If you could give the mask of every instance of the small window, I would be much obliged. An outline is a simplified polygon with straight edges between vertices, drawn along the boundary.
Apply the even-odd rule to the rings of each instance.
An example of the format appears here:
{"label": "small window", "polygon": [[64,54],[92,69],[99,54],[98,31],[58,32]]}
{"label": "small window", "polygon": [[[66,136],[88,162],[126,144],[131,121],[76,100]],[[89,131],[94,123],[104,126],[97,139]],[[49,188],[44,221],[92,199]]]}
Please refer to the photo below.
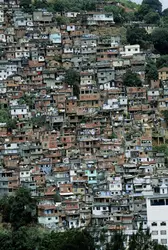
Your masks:
{"label": "small window", "polygon": [[161,239],[161,244],[167,244],[167,239]]}
{"label": "small window", "polygon": [[166,235],[167,231],[166,233],[166,230],[161,230],[160,233],[162,235]]}
{"label": "small window", "polygon": [[157,226],[157,224],[158,223],[154,222],[150,225],[155,226]]}
{"label": "small window", "polygon": [[152,235],[158,235],[158,231],[152,231]]}
{"label": "small window", "polygon": [[166,226],[166,222],[161,222],[160,225],[162,226]]}

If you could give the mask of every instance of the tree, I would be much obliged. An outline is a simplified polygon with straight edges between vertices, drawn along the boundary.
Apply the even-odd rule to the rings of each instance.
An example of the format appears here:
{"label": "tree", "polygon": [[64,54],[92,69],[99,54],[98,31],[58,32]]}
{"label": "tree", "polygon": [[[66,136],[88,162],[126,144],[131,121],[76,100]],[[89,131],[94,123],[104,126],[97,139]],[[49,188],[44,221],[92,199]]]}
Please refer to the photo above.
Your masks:
{"label": "tree", "polygon": [[156,65],[152,60],[151,60],[147,62],[145,69],[145,73],[146,79],[148,82],[149,84],[151,80],[158,80],[158,73]]}
{"label": "tree", "polygon": [[12,236],[11,232],[3,229],[4,230],[0,230],[0,250],[8,249],[9,250],[13,250],[12,247]]}
{"label": "tree", "polygon": [[78,97],[79,95],[79,84],[80,78],[79,73],[72,69],[68,69],[66,72],[65,77],[65,83],[66,83],[71,86],[73,86],[73,91],[74,95]]}
{"label": "tree", "polygon": [[167,28],[156,28],[152,33],[151,35],[154,46],[155,49],[161,54],[168,54],[168,32]]}
{"label": "tree", "polygon": [[18,230],[20,227],[25,226],[31,223],[33,223],[37,221],[36,212],[36,201],[32,198],[29,190],[25,188],[21,188],[16,191],[16,192],[15,196],[7,197],[5,197],[0,200],[0,208],[2,215],[2,221],[5,222],[10,223],[12,227],[14,230]]}
{"label": "tree", "polygon": [[141,5],[143,4],[141,4],[138,10],[135,14],[140,21],[142,21],[144,19],[144,15],[145,16],[150,12],[153,10],[146,4]]}
{"label": "tree", "polygon": [[18,231],[13,231],[12,234],[12,243],[13,249],[22,250],[31,250],[38,249],[39,246],[41,241],[41,237],[40,232],[37,227],[22,227],[17,230]]}
{"label": "tree", "polygon": [[162,5],[160,1],[158,0],[143,0],[142,2],[142,6],[145,5],[147,5],[149,9],[152,9],[153,11],[158,13],[161,14],[162,10]]}
{"label": "tree", "polygon": [[30,109],[35,109],[35,95],[30,95],[26,94],[19,99],[19,104],[27,104],[25,105],[29,106]]}
{"label": "tree", "polygon": [[39,128],[45,126],[47,124],[46,121],[46,116],[44,115],[38,115],[40,116],[33,117],[32,120],[31,119],[34,128]]}
{"label": "tree", "polygon": [[55,195],[54,196],[54,201],[57,202],[61,202],[61,200],[62,200],[60,195],[58,191],[57,191]]}
{"label": "tree", "polygon": [[168,124],[168,110],[163,110],[165,111],[162,111],[163,116],[166,123]]}
{"label": "tree", "polygon": [[32,250],[38,249],[39,246],[42,238],[43,236],[40,230],[36,227],[22,227],[15,231],[8,230],[4,230],[4,229],[0,231],[0,242],[1,242],[0,246],[0,250],[8,249],[9,250]]}
{"label": "tree", "polygon": [[[67,25],[68,21],[69,21],[67,17],[63,16],[57,16],[59,17],[55,17],[57,18],[55,19],[57,23],[57,25],[60,25],[58,26],[63,25]],[[56,61],[61,61],[61,59],[60,55],[57,55],[58,60]]]}
{"label": "tree", "polygon": [[154,12],[151,12],[147,13],[144,17],[144,19],[145,23],[150,24],[158,24],[160,20],[160,15],[158,13]]}
{"label": "tree", "polygon": [[107,12],[109,12],[113,13],[114,18],[114,22],[116,23],[120,23],[124,21],[125,13],[124,9],[118,6],[112,5],[114,6],[105,6],[104,10]]}
{"label": "tree", "polygon": [[79,82],[79,73],[73,69],[68,69],[65,74],[65,83],[69,84],[67,85],[72,85],[77,82]]}
{"label": "tree", "polygon": [[45,0],[35,0],[33,3],[34,8],[37,9],[48,9],[46,8],[50,7],[51,4],[49,3]]}
{"label": "tree", "polygon": [[17,126],[17,121],[16,119],[12,119],[12,117],[11,117],[9,109],[5,108],[6,109],[0,109],[0,123],[6,123],[7,128],[11,130],[16,128],[17,127],[16,124]]}
{"label": "tree", "polygon": [[135,26],[128,28],[126,33],[126,37],[129,44],[130,43],[131,45],[135,44],[139,44],[142,48],[146,48],[150,43],[151,38],[149,34],[148,34],[144,28],[140,28],[136,26]]}
{"label": "tree", "polygon": [[138,75],[130,70],[126,70],[128,71],[124,74],[123,78],[123,82],[125,86],[130,87],[138,87],[142,86],[142,83]]}
{"label": "tree", "polygon": [[56,0],[58,1],[54,1],[53,5],[53,9],[56,11],[60,12],[67,11],[82,11],[80,10],[87,11],[92,11],[96,9],[96,0],[70,0],[72,1],[64,0]]}
{"label": "tree", "polygon": [[156,64],[157,68],[159,69],[163,67],[168,67],[168,55],[163,55],[161,56],[157,59]]}
{"label": "tree", "polygon": [[128,250],[150,250],[151,248],[152,241],[151,239],[151,235],[149,231],[149,229],[148,229],[144,231],[142,228],[142,226],[140,226],[139,230],[134,234],[130,237],[129,243],[129,247]]}
{"label": "tree", "polygon": [[28,13],[32,13],[33,9],[33,4],[32,6],[31,0],[20,0],[20,6],[24,12]]}
{"label": "tree", "polygon": [[167,8],[163,10],[162,15],[163,16],[168,16],[168,8]]}
{"label": "tree", "polygon": [[83,230],[79,231],[79,230],[72,229],[62,233],[60,232],[51,232],[50,234],[46,234],[43,238],[40,245],[39,250],[95,250],[94,240],[87,230]]}
{"label": "tree", "polygon": [[135,234],[131,235],[129,242],[128,250],[165,250],[168,248],[155,242],[151,239],[151,235],[149,229],[145,230],[143,230],[142,225],[141,225],[137,232]]}
{"label": "tree", "polygon": [[162,144],[158,146],[153,146],[153,151],[155,151],[159,153],[164,153],[167,158],[168,156],[168,148],[167,144]]}
{"label": "tree", "polygon": [[112,236],[111,239],[110,243],[107,243],[107,247],[106,250],[125,250],[125,248],[124,244],[126,240],[126,238],[122,231],[115,231]]}

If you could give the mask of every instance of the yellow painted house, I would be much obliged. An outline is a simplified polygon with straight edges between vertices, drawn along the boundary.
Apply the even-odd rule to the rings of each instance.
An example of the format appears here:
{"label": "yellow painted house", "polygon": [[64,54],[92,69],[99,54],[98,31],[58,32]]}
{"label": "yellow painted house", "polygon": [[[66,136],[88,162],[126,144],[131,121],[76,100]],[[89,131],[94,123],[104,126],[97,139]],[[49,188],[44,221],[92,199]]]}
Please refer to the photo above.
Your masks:
{"label": "yellow painted house", "polygon": [[158,70],[159,80],[167,80],[168,78],[168,67],[164,67]]}

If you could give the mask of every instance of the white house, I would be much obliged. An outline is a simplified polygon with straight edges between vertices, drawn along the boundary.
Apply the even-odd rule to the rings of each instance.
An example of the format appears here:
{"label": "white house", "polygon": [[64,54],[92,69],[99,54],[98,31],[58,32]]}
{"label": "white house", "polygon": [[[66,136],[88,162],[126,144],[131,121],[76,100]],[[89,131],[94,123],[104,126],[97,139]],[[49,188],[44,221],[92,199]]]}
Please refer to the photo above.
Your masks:
{"label": "white house", "polygon": [[10,111],[11,109],[11,114],[12,118],[29,118],[30,116],[30,114],[29,109],[27,105],[13,105],[12,107],[11,105]]}
{"label": "white house", "polygon": [[67,29],[68,33],[70,31],[75,31],[75,25],[71,24],[73,25],[67,25]]}
{"label": "white house", "polygon": [[126,56],[131,56],[135,54],[140,53],[140,45],[136,44],[138,45],[128,45],[124,46],[124,50],[120,52],[121,55]]}
{"label": "white house", "polygon": [[21,166],[20,173],[20,182],[29,181],[31,181],[32,177],[31,179],[31,170],[29,170],[27,166],[23,166],[22,168]]}
{"label": "white house", "polygon": [[118,177],[108,176],[107,179],[109,182],[109,190],[111,191],[112,195],[121,195],[122,191],[122,181],[121,177]]}
{"label": "white house", "polygon": [[96,217],[96,216],[100,216],[100,217],[104,215],[104,216],[109,214],[107,213],[110,213],[110,210],[108,202],[107,204],[103,203],[102,204],[98,203],[95,202],[93,207],[92,208],[92,215]]}
{"label": "white house", "polygon": [[111,13],[102,13],[90,12],[87,17],[88,25],[94,25],[98,24],[102,22],[105,23],[107,22],[111,23],[115,23],[114,22],[113,14]]}
{"label": "white house", "polygon": [[168,189],[166,185],[164,183],[160,188],[160,194],[150,196],[146,199],[147,209],[147,222],[148,226],[150,229],[152,237],[152,239],[161,244],[168,246]]}
{"label": "white house", "polygon": [[6,141],[6,143],[4,145],[4,154],[14,154],[18,153],[19,147],[20,146],[16,143],[11,143]]}
{"label": "white house", "polygon": [[17,65],[12,63],[4,62],[2,61],[0,64],[0,80],[6,80],[7,78],[7,77],[11,76],[11,75],[16,73],[17,71]]}

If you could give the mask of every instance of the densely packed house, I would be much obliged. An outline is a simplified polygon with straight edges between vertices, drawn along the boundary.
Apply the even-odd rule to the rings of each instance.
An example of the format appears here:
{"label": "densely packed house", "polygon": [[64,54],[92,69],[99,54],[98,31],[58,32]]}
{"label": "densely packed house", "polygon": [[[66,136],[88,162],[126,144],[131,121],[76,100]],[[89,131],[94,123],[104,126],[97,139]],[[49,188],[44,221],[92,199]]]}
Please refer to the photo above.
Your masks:
{"label": "densely packed house", "polygon": [[[146,52],[142,50],[138,44],[133,45],[125,44],[120,34],[112,33],[115,26],[112,13],[107,14],[100,9],[96,12],[79,13],[75,12],[58,13],[54,14],[43,9],[36,10],[32,14],[24,13],[16,1],[0,2],[0,115],[1,119],[0,128],[0,196],[13,194],[20,186],[29,187],[33,196],[38,197],[38,222],[46,228],[63,231],[69,228],[90,227],[106,227],[109,233],[116,229],[122,229],[126,235],[132,234],[142,222],[144,228],[150,227],[153,239],[157,240],[161,243],[167,245],[168,223],[168,217],[165,208],[168,203],[168,193],[167,156],[163,153],[154,149],[168,140],[168,132],[166,124],[160,112],[168,108],[168,68],[160,68],[159,73],[159,80],[145,84],[145,74]],[[123,75],[129,69],[138,74],[143,83],[143,87],[126,87],[123,83]],[[56,17],[62,15],[68,20],[68,24],[57,24]],[[98,30],[103,27],[112,31],[100,35]],[[159,212],[161,218],[155,219]],[[160,227],[162,234],[158,234]]]}

